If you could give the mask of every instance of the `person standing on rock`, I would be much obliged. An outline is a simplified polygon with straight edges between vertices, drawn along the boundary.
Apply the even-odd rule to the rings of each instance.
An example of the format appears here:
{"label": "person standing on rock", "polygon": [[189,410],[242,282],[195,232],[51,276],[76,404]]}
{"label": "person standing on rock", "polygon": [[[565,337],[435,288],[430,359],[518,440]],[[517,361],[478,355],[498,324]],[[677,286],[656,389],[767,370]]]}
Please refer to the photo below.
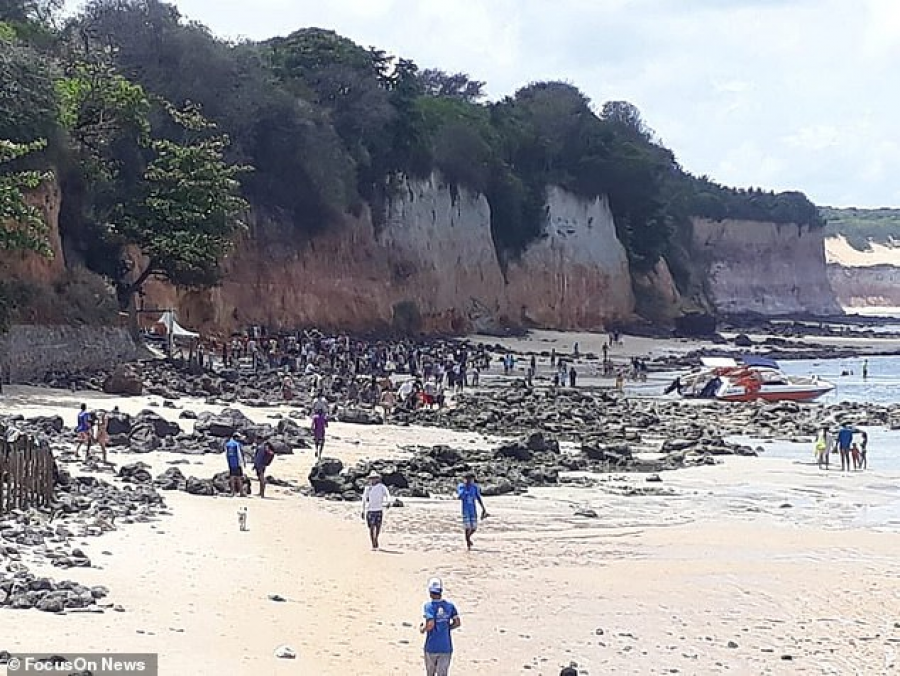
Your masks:
{"label": "person standing on rock", "polygon": [[317,410],[313,417],[311,426],[313,434],[316,459],[321,459],[325,441],[325,435],[328,424],[327,416],[323,410]]}
{"label": "person standing on rock", "polygon": [[259,483],[259,498],[265,498],[266,474],[267,469],[271,464],[275,456],[274,447],[270,441],[265,441],[258,446],[254,457],[253,464]]}
{"label": "person standing on rock", "polygon": [[476,482],[474,473],[470,472],[465,475],[465,481],[457,486],[457,498],[461,501],[463,525],[467,547],[470,551],[473,546],[472,537],[477,529],[478,517],[476,504],[481,507],[481,519],[487,518],[488,514],[484,505],[480,488]]}
{"label": "person standing on rock", "polygon": [[448,676],[453,650],[451,632],[461,626],[461,620],[459,614],[454,604],[449,601],[443,599],[443,588],[442,581],[438,578],[432,578],[429,582],[427,588],[430,598],[424,605],[423,614],[424,621],[420,625],[420,633],[425,634],[424,656],[426,668],[426,676]]}
{"label": "person standing on rock", "polygon": [[243,468],[245,461],[243,454],[242,447],[235,434],[232,434],[225,445],[225,454],[229,469],[229,478],[232,498],[239,493],[240,497],[245,497]]}
{"label": "person standing on rock", "polygon": [[92,441],[91,427],[92,429],[91,413],[87,411],[86,403],[82,403],[77,418],[76,430],[78,442],[75,449],[75,455],[77,460],[78,453],[81,448],[82,444],[86,444],[85,459],[87,460],[90,456],[90,452]]}
{"label": "person standing on rock", "polygon": [[576,370],[573,365],[569,371],[569,381],[571,389],[576,387],[576,382],[577,374]]}
{"label": "person standing on rock", "polygon": [[370,483],[364,490],[362,500],[362,518],[366,521],[373,550],[379,550],[379,538],[383,522],[383,513],[391,498],[387,487],[382,483],[380,474],[373,470],[368,477]]}

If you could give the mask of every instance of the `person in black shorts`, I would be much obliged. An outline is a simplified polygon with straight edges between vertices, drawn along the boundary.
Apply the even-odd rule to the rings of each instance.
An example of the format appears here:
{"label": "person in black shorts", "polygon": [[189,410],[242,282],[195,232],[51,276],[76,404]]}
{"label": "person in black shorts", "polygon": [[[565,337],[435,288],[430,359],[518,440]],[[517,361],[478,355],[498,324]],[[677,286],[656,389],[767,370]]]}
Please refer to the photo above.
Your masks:
{"label": "person in black shorts", "polygon": [[374,469],[368,477],[370,482],[363,492],[362,518],[366,521],[369,531],[371,543],[373,550],[379,550],[379,538],[383,521],[383,511],[389,505],[390,497],[388,489],[381,482],[381,477]]}

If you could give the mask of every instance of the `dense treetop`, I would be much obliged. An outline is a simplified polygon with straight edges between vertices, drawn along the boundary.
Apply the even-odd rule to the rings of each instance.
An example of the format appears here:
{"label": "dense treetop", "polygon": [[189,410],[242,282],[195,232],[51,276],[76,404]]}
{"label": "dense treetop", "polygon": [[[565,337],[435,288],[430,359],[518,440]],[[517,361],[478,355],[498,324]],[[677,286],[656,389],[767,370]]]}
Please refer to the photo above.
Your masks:
{"label": "dense treetop", "polygon": [[[90,0],[74,18],[60,20],[57,0],[0,0],[0,79],[0,138],[20,143],[44,139],[46,160],[60,172],[65,201],[64,224],[87,260],[113,277],[122,272],[108,268],[118,243],[108,237],[128,215],[114,209],[146,193],[147,172],[166,141],[179,142],[181,131],[166,112],[168,106],[196,105],[223,136],[214,148],[228,164],[253,167],[239,176],[241,191],[260,221],[283,223],[292,238],[308,237],[369,204],[377,221],[400,176],[424,176],[437,169],[449,183],[484,193],[492,206],[492,234],[502,261],[516,256],[544,230],[546,187],[557,184],[583,196],[608,196],[619,233],[635,269],[649,269],[663,255],[677,259],[690,216],[824,224],[817,210],[802,194],[730,189],[683,171],[672,152],[660,144],[635,107],[626,102],[609,102],[598,107],[573,85],[559,82],[536,82],[495,103],[484,100],[484,83],[461,73],[448,73],[357,44],[331,31],[310,27],[263,42],[230,43],[214,36],[203,25],[183,20],[175,7],[156,0]],[[239,178],[221,167],[228,182]],[[161,213],[142,212],[158,221]]]}

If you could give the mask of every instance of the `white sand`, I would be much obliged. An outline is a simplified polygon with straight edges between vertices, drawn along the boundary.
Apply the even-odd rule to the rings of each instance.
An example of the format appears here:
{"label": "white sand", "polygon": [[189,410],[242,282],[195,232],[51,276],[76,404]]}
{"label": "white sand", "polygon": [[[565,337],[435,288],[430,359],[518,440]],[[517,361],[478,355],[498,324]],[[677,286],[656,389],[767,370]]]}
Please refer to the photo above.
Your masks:
{"label": "white sand", "polygon": [[900,265],[900,248],[894,247],[872,242],[868,251],[860,251],[852,246],[843,236],[826,238],[825,245],[826,259],[828,263],[836,263],[848,267],[866,267],[878,265]]}
{"label": "white sand", "polygon": [[[558,674],[560,666],[574,659],[591,674],[855,674],[896,673],[895,654],[900,648],[900,579],[895,563],[900,535],[861,526],[861,519],[896,503],[897,476],[875,472],[844,475],[773,459],[731,458],[724,465],[666,473],[662,486],[674,490],[674,496],[622,497],[614,489],[624,483],[646,486],[641,476],[611,477],[596,489],[539,489],[524,497],[487,498],[491,516],[476,536],[477,550],[465,553],[456,503],[448,499],[416,500],[387,513],[382,552],[371,552],[356,504],[331,503],[272,488],[270,500],[238,500],[165,493],[174,515],[80,543],[97,568],[43,571],[53,577],[109,586],[110,599],[128,612],[51,616],[36,611],[0,612],[0,649],[14,651],[136,651],[161,653],[162,674],[252,676],[272,674],[358,675],[421,674],[419,622],[427,577],[439,574],[464,621],[455,638],[454,674]],[[487,443],[474,436],[435,429],[333,425],[326,452],[348,461],[399,452],[398,444]],[[32,414],[66,409],[67,423],[73,424],[80,395],[15,388],[6,395],[7,408]],[[188,457],[184,473],[207,477],[225,467],[222,456],[112,455],[114,462],[148,461],[161,472],[171,460]],[[281,478],[303,478],[311,463],[309,452],[276,459],[270,473]],[[297,661],[277,660],[272,651],[284,642],[299,651]],[[237,505],[249,506],[249,533],[237,531]],[[597,521],[571,516],[582,503],[600,512]],[[140,411],[147,399],[116,399],[123,410]],[[256,420],[265,420],[271,409],[243,409]],[[273,592],[288,598],[287,604],[267,600]],[[173,420],[179,411],[154,409]],[[593,349],[584,337],[581,350]]]}

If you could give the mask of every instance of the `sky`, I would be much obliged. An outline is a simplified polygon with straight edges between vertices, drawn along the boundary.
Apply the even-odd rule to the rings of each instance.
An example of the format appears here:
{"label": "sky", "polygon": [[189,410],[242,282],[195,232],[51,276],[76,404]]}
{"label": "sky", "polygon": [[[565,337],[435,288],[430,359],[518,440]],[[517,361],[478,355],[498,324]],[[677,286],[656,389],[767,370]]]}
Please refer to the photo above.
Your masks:
{"label": "sky", "polygon": [[377,47],[414,60],[419,66],[466,72],[487,83],[490,97],[499,98],[534,80],[565,80],[580,87],[598,107],[606,100],[627,100],[638,106],[648,124],[688,170],[729,185],[805,191],[817,204],[841,206],[900,206],[900,93],[896,68],[900,61],[900,0],[251,0],[176,0],[183,15],[205,24],[221,37],[261,39],[309,26],[333,29],[363,45]]}

